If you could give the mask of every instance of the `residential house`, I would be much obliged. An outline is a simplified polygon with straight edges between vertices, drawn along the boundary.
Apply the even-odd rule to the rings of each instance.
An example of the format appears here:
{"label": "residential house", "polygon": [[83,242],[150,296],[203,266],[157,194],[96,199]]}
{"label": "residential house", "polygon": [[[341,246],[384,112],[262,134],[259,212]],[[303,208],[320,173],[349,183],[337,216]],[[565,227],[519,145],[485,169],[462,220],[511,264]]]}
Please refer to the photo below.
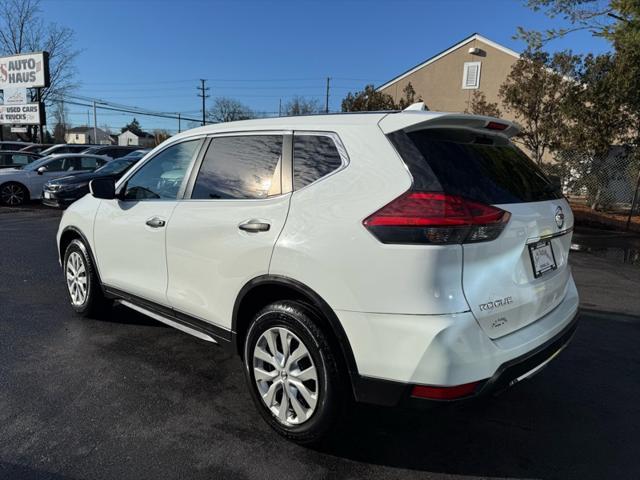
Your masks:
{"label": "residential house", "polygon": [[150,148],[156,146],[155,138],[153,135],[146,132],[142,132],[138,135],[134,133],[129,130],[126,130],[118,136],[118,145],[123,146],[136,145],[142,148]]}
{"label": "residential house", "polygon": [[112,144],[110,134],[99,128],[95,129],[93,127],[83,126],[70,128],[65,135],[65,142],[71,144],[101,144],[108,145]]}
{"label": "residential house", "polygon": [[[376,89],[390,95],[398,102],[403,96],[403,91],[409,82],[413,86],[417,97],[421,97],[430,110],[438,111],[463,112],[469,108],[473,93],[479,91],[484,93],[488,102],[501,103],[498,94],[500,86],[506,80],[513,64],[520,58],[518,53],[479,34],[475,33],[447,49],[431,57],[381,85]],[[501,108],[506,119],[513,120],[507,111]]]}

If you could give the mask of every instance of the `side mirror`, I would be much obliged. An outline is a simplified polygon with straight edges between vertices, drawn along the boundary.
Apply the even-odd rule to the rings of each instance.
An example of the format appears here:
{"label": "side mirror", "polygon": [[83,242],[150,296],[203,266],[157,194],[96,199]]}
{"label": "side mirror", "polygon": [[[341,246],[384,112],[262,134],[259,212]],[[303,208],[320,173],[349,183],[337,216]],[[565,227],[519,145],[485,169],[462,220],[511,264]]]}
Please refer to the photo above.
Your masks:
{"label": "side mirror", "polygon": [[38,175],[42,175],[44,173],[48,170],[46,166],[40,166],[36,171]]}
{"label": "side mirror", "polygon": [[115,185],[115,181],[111,178],[98,178],[90,181],[89,186],[90,192],[95,198],[102,199],[110,200],[116,198]]}

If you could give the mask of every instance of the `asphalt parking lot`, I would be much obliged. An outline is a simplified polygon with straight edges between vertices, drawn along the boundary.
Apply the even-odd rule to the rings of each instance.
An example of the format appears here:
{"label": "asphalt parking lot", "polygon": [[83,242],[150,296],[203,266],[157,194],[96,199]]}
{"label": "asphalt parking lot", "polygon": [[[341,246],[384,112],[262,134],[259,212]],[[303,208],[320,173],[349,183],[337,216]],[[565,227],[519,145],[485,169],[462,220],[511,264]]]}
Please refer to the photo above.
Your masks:
{"label": "asphalt parking lot", "polygon": [[[640,266],[601,251],[620,239],[616,233],[610,240],[592,231],[575,235],[583,248],[571,256],[585,311],[572,344],[539,375],[500,396],[479,402],[424,411],[357,407],[332,439],[317,449],[301,448],[280,438],[261,421],[246,390],[239,361],[197,339],[118,306],[107,320],[84,320],[75,316],[67,303],[65,288],[56,258],[55,237],[59,213],[32,207],[16,210],[0,209],[2,248],[0,255],[0,478],[22,479],[305,478],[504,478],[640,478],[640,338]],[[638,239],[615,246],[624,251]]]}

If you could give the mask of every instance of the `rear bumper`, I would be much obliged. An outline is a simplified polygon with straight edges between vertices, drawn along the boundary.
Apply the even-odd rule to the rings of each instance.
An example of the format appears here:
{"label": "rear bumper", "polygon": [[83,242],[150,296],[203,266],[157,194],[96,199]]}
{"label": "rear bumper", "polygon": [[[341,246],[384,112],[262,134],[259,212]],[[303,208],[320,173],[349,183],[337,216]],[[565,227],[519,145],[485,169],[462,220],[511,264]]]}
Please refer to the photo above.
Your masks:
{"label": "rear bumper", "polygon": [[[520,357],[514,359],[500,366],[492,377],[479,383],[474,393],[456,400],[457,401],[467,400],[500,392],[531,376],[539,371],[565,348],[571,340],[577,328],[579,316],[577,312],[570,324],[558,335],[536,349]],[[423,404],[425,400],[411,396],[414,385],[405,383],[360,376],[354,386],[357,401],[384,406],[413,405]],[[432,399],[428,402],[443,402],[448,400],[436,400]]]}
{"label": "rear bumper", "polygon": [[389,406],[411,401],[411,391],[417,385],[452,387],[477,382],[477,386],[466,398],[474,397],[501,390],[534,373],[568,344],[576,328],[578,320],[578,293],[571,279],[565,298],[554,310],[535,322],[499,339],[491,340],[481,329],[473,316],[469,312],[448,316],[419,316],[364,314],[338,312],[352,347],[359,374],[352,382],[357,401]]}

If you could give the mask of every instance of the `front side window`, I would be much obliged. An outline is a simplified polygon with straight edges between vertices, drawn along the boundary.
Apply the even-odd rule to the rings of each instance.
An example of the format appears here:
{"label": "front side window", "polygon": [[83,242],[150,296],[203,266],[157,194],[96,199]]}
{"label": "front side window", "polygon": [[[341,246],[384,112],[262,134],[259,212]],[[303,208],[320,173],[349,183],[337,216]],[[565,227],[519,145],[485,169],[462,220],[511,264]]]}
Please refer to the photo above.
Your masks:
{"label": "front side window", "polygon": [[125,188],[124,198],[128,200],[163,199],[175,201],[189,166],[201,143],[200,139],[175,144],[162,151],[142,166],[128,181]]}
{"label": "front side window", "polygon": [[332,138],[322,135],[312,135],[296,134],[294,137],[294,148],[293,167],[294,189],[297,190],[325,176],[335,170],[341,167],[342,161],[338,150]]}
{"label": "front side window", "polygon": [[279,194],[281,190],[280,168],[282,155],[282,135],[248,135],[244,136],[214,138],[209,146],[196,180],[192,195],[192,199],[259,199]]}
{"label": "front side window", "polygon": [[56,159],[44,164],[43,166],[45,166],[47,172],[58,172],[63,171],[65,170],[64,166],[64,162],[65,163],[63,159]]}

